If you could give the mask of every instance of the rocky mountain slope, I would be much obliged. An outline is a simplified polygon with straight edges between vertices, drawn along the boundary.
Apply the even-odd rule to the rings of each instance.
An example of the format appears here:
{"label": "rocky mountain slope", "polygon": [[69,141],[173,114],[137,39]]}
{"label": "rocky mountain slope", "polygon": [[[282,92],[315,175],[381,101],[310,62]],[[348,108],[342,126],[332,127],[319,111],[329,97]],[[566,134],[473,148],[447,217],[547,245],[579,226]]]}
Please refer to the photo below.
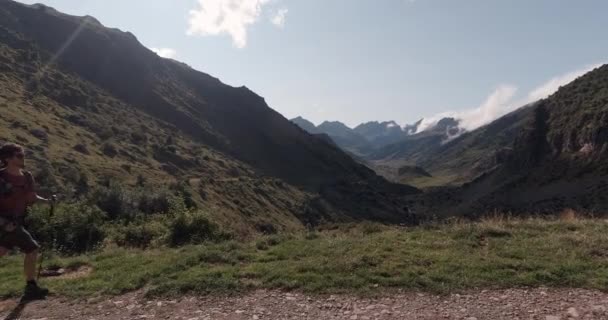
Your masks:
{"label": "rocky mountain slope", "polygon": [[161,58],[138,42],[133,34],[105,27],[94,18],[69,16],[42,5],[29,6],[10,1],[0,1],[0,107],[1,138],[6,141],[16,141],[29,147],[34,161],[33,169],[45,188],[69,188],[84,180],[92,184],[101,179],[116,179],[133,184],[140,176],[158,185],[183,180],[200,193],[200,199],[218,220],[243,222],[238,225],[245,229],[257,224],[272,223],[281,228],[292,228],[305,223],[339,219],[374,219],[386,221],[407,221],[407,209],[401,200],[403,195],[418,191],[413,188],[389,183],[352,159],[325,139],[309,135],[267,106],[264,99],[245,87],[231,87],[208,75],[175,61]]}
{"label": "rocky mountain slope", "polygon": [[410,132],[402,129],[400,125],[393,121],[381,122],[374,121],[361,124],[353,129],[353,131],[365,137],[370,144],[376,148],[397,142],[407,136]]}
{"label": "rocky mountain slope", "polygon": [[[494,128],[499,124],[505,124],[508,132],[512,132],[507,140],[513,139],[513,143],[496,154],[492,168],[473,181],[458,188],[447,188],[428,193],[418,201],[422,211],[449,214],[480,215],[494,210],[516,213],[555,213],[568,208],[595,214],[605,213],[608,208],[608,165],[606,161],[608,149],[608,65],[604,65],[563,87],[550,97],[522,110],[498,120],[483,130]],[[502,141],[486,132],[486,139],[493,138],[487,142],[495,145]]]}

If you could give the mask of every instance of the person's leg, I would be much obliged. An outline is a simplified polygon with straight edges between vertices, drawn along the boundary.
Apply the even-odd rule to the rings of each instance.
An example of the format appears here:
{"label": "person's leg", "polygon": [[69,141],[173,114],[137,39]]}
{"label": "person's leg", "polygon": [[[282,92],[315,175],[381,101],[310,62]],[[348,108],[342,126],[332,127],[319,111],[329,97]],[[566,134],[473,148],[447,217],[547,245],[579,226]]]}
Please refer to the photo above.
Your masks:
{"label": "person's leg", "polygon": [[15,242],[24,254],[25,252],[24,266],[24,270],[26,281],[27,281],[23,298],[29,300],[43,299],[48,294],[48,290],[44,288],[40,288],[36,282],[36,264],[40,246],[22,226],[14,232]]}
{"label": "person's leg", "polygon": [[32,237],[30,233],[22,227],[20,226],[12,233],[14,244],[25,254],[24,263],[24,271],[25,277],[28,282],[35,280],[36,272],[36,265],[38,253],[40,247],[36,241]]}
{"label": "person's leg", "polygon": [[35,281],[36,273],[36,265],[38,254],[38,249],[33,251],[25,254],[24,265],[24,271],[25,277],[27,282]]}

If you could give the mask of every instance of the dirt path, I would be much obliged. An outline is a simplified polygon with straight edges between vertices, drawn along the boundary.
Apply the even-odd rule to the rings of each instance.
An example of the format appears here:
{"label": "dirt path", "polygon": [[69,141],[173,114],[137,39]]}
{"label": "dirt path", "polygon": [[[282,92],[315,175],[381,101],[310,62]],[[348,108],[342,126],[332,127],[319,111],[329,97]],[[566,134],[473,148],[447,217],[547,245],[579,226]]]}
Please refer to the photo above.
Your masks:
{"label": "dirt path", "polygon": [[[72,319],[174,319],[197,320],[228,319],[232,320],[259,319],[351,319],[355,320],[372,319],[492,319],[532,319],[551,320],[575,318],[582,319],[608,319],[608,294],[590,290],[543,289],[521,290],[483,291],[443,296],[415,293],[394,294],[383,298],[369,299],[343,295],[331,296],[307,296],[302,294],[273,291],[257,291],[243,296],[233,297],[184,297],[178,300],[147,300],[139,293],[132,293],[107,300],[98,298],[85,301],[72,301],[61,298],[51,298],[46,301],[35,302],[28,304],[20,315],[8,319],[59,319],[63,320]],[[17,301],[5,301],[0,304],[0,319],[5,319],[17,304]]]}

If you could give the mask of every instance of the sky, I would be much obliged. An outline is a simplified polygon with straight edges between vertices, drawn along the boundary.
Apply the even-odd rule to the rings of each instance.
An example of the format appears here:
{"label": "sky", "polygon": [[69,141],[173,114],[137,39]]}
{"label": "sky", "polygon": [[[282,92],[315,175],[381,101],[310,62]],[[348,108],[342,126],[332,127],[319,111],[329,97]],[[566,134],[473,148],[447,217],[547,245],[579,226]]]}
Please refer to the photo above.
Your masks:
{"label": "sky", "polygon": [[606,40],[608,1],[598,0],[267,0],[22,0],[28,4],[40,2],[70,14],[95,16],[104,25],[132,32],[141,43],[163,56],[182,61],[233,86],[246,86],[265,98],[269,106],[289,118],[302,116],[317,124],[326,120],[341,121],[352,127],[364,122],[393,120],[404,125],[424,118],[422,129],[447,115],[461,119],[464,128],[474,129],[522,105],[545,97],[580,75],[608,61],[608,44]]}

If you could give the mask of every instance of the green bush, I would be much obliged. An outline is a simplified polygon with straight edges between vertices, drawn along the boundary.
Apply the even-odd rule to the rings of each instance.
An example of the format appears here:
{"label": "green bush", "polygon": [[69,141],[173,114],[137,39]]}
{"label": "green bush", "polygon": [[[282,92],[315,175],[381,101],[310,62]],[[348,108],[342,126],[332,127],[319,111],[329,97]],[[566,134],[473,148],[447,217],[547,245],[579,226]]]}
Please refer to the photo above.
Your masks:
{"label": "green bush", "polygon": [[97,187],[89,196],[90,201],[95,205],[108,214],[109,217],[113,220],[120,218],[126,218],[130,216],[135,216],[136,210],[131,194],[122,186],[116,183],[110,182],[108,187],[102,186]]}
{"label": "green bush", "polygon": [[44,247],[53,249],[62,253],[71,254],[81,253],[92,250],[99,246],[104,239],[105,235],[103,227],[107,217],[105,213],[95,206],[91,206],[81,202],[69,204],[61,204],[57,206],[53,215],[51,217],[50,212],[46,206],[36,206],[32,207],[28,216],[27,221],[29,228],[34,236]]}
{"label": "green bush", "polygon": [[134,196],[136,203],[136,207],[139,212],[146,214],[150,214],[165,213],[169,211],[170,207],[170,200],[173,196],[169,190],[165,189],[159,189],[143,188],[136,192],[136,195]]}
{"label": "green bush", "polygon": [[108,186],[99,186],[89,194],[88,199],[94,204],[107,213],[112,220],[118,220],[122,219],[131,220],[139,214],[142,213],[149,215],[169,212],[170,207],[169,202],[171,198],[175,196],[172,191],[164,188],[141,187],[137,188],[129,188],[114,182],[110,182]]}
{"label": "green bush", "polygon": [[163,216],[158,215],[154,216],[147,216],[125,224],[111,224],[107,225],[107,229],[108,237],[107,241],[121,247],[145,248],[162,246],[166,241],[169,231],[167,224],[167,218]]}
{"label": "green bush", "polygon": [[199,210],[188,209],[182,197],[174,197],[170,202],[170,207],[169,216],[171,220],[169,224],[169,233],[168,244],[171,246],[178,246],[188,244],[199,244],[206,241],[215,241],[228,239],[229,235],[221,231],[219,227],[215,223],[211,222],[206,214]]}
{"label": "green bush", "polygon": [[90,195],[88,201],[59,204],[52,216],[46,206],[33,206],[28,217],[29,229],[37,240],[46,248],[50,248],[64,254],[76,254],[96,249],[104,243],[123,247],[146,248],[166,245],[174,247],[189,244],[198,244],[208,241],[219,241],[229,239],[230,235],[222,231],[217,224],[213,223],[204,212],[187,206],[183,197],[171,195],[167,190],[154,192],[134,191],[119,187],[97,187],[94,196]]}

